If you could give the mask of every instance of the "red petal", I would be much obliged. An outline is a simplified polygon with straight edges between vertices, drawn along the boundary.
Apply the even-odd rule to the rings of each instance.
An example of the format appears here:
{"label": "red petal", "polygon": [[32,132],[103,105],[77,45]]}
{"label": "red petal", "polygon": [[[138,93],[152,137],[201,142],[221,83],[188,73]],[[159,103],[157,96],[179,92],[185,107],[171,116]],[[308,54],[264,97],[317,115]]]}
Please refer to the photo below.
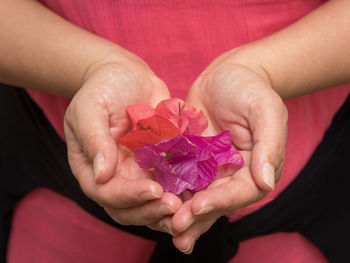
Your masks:
{"label": "red petal", "polygon": [[129,149],[134,152],[135,152],[140,148],[144,147],[148,144],[156,144],[161,141],[161,140],[160,136],[154,133],[150,130],[140,130],[132,132],[132,133],[125,136],[119,138],[118,140],[121,144]]}
{"label": "red petal", "polygon": [[155,115],[155,111],[150,105],[144,104],[133,104],[135,105],[128,106],[126,109],[127,112],[129,116],[133,123],[133,129],[134,131],[139,129],[138,125],[137,127],[137,122],[140,120],[148,118]]}
{"label": "red petal", "polygon": [[143,129],[151,130],[160,137],[160,140],[169,139],[174,137],[180,134],[180,132],[178,128],[170,121],[159,116],[155,115],[154,116],[141,120],[138,123],[142,130]]}
{"label": "red petal", "polygon": [[185,107],[182,112],[183,118],[184,119],[188,119],[188,126],[187,128],[189,133],[195,135],[200,136],[208,126],[208,120],[202,111],[198,112],[197,112],[195,108],[191,107]]}
{"label": "red petal", "polygon": [[169,99],[163,100],[157,105],[155,110],[157,115],[161,116],[166,119],[167,119],[173,116],[179,116],[179,107],[181,111],[185,104],[183,100],[175,98],[171,98],[173,99]]}
{"label": "red petal", "polygon": [[161,141],[165,139],[170,139],[180,134],[180,132],[178,128],[168,120],[155,115],[153,116],[139,121],[137,130],[123,137],[119,138],[120,143],[134,152],[140,148],[144,147],[148,144],[156,144]]}
{"label": "red petal", "polygon": [[180,111],[181,113],[185,103],[183,100],[175,98],[171,98],[173,99],[169,99],[161,101],[157,106],[155,110],[155,111],[157,115],[169,120],[177,127],[179,128],[182,133],[184,132],[186,128],[186,124],[182,122]]}

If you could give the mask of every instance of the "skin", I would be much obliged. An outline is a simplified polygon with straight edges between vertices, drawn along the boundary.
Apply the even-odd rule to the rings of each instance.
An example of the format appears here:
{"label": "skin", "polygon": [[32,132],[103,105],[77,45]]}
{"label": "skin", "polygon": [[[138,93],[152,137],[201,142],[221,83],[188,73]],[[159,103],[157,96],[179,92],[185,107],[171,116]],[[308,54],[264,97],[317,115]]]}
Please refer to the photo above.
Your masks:
{"label": "skin", "polygon": [[[155,224],[160,231],[164,229],[156,223],[175,212],[183,204],[178,196],[163,192],[162,186],[152,180],[151,174],[138,168],[131,155],[116,143],[116,139],[130,128],[125,111],[127,105],[143,103],[155,106],[160,101],[169,97],[169,91],[165,85],[151,70],[142,59],[119,46],[79,28],[61,18],[37,2],[30,0],[5,0],[0,3],[0,28],[2,32],[0,42],[0,54],[2,58],[0,64],[0,82],[28,88],[32,88],[67,97],[73,98],[66,112],[64,124],[70,165],[75,176],[85,194],[102,206],[113,219],[121,224],[136,225]],[[124,91],[128,86],[128,92]]]}
{"label": "skin", "polygon": [[228,177],[218,180],[206,190],[195,194],[192,199],[187,201],[173,217],[172,224],[174,236],[173,243],[178,249],[187,253],[191,253],[198,238],[209,229],[214,222],[221,216],[259,200],[272,190],[274,183],[270,184],[265,182],[271,182],[271,173],[265,177],[263,171],[263,166],[267,161],[274,169],[274,181],[277,182],[281,174],[284,158],[288,114],[280,99],[287,99],[299,96],[337,85],[350,82],[350,49],[348,45],[350,38],[350,12],[349,14],[350,2],[345,0],[328,2],[292,25],[270,36],[225,53],[213,61],[202,73],[192,87],[187,98],[187,103],[205,112],[209,118],[210,125],[208,133],[214,134],[223,129],[231,130],[233,142],[239,149],[244,151],[246,163],[245,167]]}
{"label": "skin", "polygon": [[[153,229],[174,234],[173,242],[178,249],[191,254],[196,240],[221,216],[261,199],[269,191],[273,190],[283,166],[287,121],[287,112],[282,100],[302,95],[350,81],[350,49],[347,45],[350,41],[350,2],[346,0],[334,0],[326,3],[294,24],[268,37],[224,53],[211,63],[192,86],[187,99],[188,104],[204,111],[210,120],[207,135],[215,134],[225,128],[231,131],[234,143],[244,154],[246,164],[242,169],[228,173],[212,183],[209,188],[185,199],[163,192],[161,186],[152,180],[152,174],[139,169],[133,161],[131,155],[116,143],[116,139],[130,129],[124,109],[128,104],[147,103],[154,106],[161,100],[170,97],[165,85],[140,58],[115,44],[85,31],[64,20],[33,0],[3,0],[0,4],[0,82],[44,91],[73,98],[65,117],[65,131],[71,168],[84,192],[103,207],[114,220],[122,224],[145,225]],[[128,92],[123,91],[128,86]]]}

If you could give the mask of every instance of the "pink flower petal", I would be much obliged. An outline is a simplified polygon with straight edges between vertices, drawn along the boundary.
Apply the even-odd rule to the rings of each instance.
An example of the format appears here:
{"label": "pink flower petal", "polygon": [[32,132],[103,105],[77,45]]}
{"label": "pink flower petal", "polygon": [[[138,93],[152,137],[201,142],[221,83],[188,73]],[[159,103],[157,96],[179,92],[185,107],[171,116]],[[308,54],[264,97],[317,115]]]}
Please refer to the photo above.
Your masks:
{"label": "pink flower petal", "polygon": [[243,156],[232,146],[228,151],[226,151],[219,153],[215,154],[215,159],[218,163],[219,165],[224,164],[233,164],[239,166],[243,166],[244,164]]}
{"label": "pink flower petal", "polygon": [[150,130],[138,130],[131,133],[121,137],[118,139],[119,143],[126,147],[133,152],[136,152],[136,150],[143,147],[148,144],[155,144],[162,140],[159,135],[156,134]]}
{"label": "pink flower petal", "polygon": [[140,120],[148,118],[153,116],[156,114],[155,111],[150,105],[146,104],[133,104],[135,105],[128,106],[126,109],[127,112],[133,124],[133,131],[138,130],[140,129],[137,124]]}
{"label": "pink flower petal", "polygon": [[207,147],[209,151],[214,154],[214,158],[218,163],[218,165],[228,163],[234,164],[240,166],[244,165],[244,161],[242,155],[236,150],[232,144],[231,136],[229,131],[224,131],[219,134],[215,136],[207,137],[202,137],[184,134],[185,138],[186,137],[201,149],[202,153]]}
{"label": "pink flower petal", "polygon": [[217,163],[213,157],[210,158],[204,161],[198,162],[198,175],[199,177],[197,181],[196,188],[193,190],[196,192],[201,190],[207,187],[215,178],[217,174],[218,167]]}
{"label": "pink flower petal", "polygon": [[192,158],[182,158],[178,161],[172,164],[172,169],[174,173],[170,176],[177,179],[174,183],[169,183],[172,181],[168,181],[165,185],[164,190],[167,191],[171,192],[175,194],[179,194],[186,190],[186,189],[191,190],[195,190],[197,186],[196,184],[198,179],[196,175],[197,175],[197,161],[194,155]]}
{"label": "pink flower petal", "polygon": [[185,104],[183,100],[175,98],[171,98],[173,99],[169,99],[161,101],[156,107],[155,111],[157,115],[169,120],[177,127],[178,127],[182,134],[185,130],[188,124],[188,122],[183,122],[181,117],[181,113]]}
{"label": "pink flower petal", "polygon": [[204,130],[208,127],[208,121],[203,112],[199,112],[193,107],[189,107],[185,105],[184,101],[177,99],[171,98],[173,99],[164,100],[160,102],[157,106],[155,111],[157,115],[167,119],[171,121],[175,126],[179,128],[180,132],[182,133],[186,132],[194,135],[201,135]]}
{"label": "pink flower petal", "polygon": [[196,153],[197,155],[198,149],[184,137],[180,135],[172,139],[163,141],[155,145],[148,145],[138,150],[135,155],[135,160],[141,168],[146,169],[155,168],[155,178],[157,182],[161,184],[164,190],[176,194],[180,193],[187,189],[194,190],[197,177],[192,175],[196,174],[197,164]]}
{"label": "pink flower petal", "polygon": [[192,107],[188,107],[186,105],[182,112],[182,115],[183,119],[186,119],[188,124],[187,129],[188,133],[199,136],[203,133],[208,126],[208,120],[202,111],[198,112]]}
{"label": "pink flower petal", "polygon": [[150,130],[159,136],[159,142],[163,140],[172,138],[180,134],[179,130],[173,123],[166,119],[156,115],[155,115],[145,119],[143,119],[138,122],[138,126],[143,130]]}
{"label": "pink flower petal", "polygon": [[175,194],[179,194],[187,189],[194,192],[204,189],[215,179],[219,165],[227,163],[238,165],[243,165],[243,159],[239,152],[233,147],[230,134],[227,130],[216,136],[208,137],[202,137],[189,134],[179,135],[171,139],[164,140],[156,144],[150,144],[138,150],[135,155],[135,159],[141,168],[148,169],[155,168],[155,180],[160,183],[165,191],[171,192]]}

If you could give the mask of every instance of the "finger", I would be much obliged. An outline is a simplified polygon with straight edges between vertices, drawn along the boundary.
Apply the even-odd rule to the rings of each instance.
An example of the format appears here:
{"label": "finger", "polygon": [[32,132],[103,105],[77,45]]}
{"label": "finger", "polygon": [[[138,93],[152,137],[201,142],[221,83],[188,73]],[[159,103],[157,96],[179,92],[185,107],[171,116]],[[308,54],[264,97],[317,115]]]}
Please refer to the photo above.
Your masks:
{"label": "finger", "polygon": [[182,232],[172,239],[175,246],[181,251],[187,254],[192,252],[196,240],[212,226],[212,225],[220,216],[228,214],[241,207],[246,206],[262,198],[267,193],[262,191],[256,186],[254,181],[249,174],[249,167],[244,167],[238,171],[234,176],[230,178],[226,177],[216,180],[210,187],[195,194],[192,200],[186,202],[173,216],[173,228],[177,231]]}
{"label": "finger", "polygon": [[107,207],[115,208],[116,209],[133,207],[141,205],[148,201],[161,198],[163,194],[163,190],[161,186],[153,180],[145,179],[140,179],[132,180],[118,177],[114,177],[109,181],[105,184],[96,184],[91,176],[89,180],[86,175],[86,179],[81,181],[80,182],[81,187],[86,194],[92,199],[96,201],[100,206]]}
{"label": "finger", "polygon": [[173,230],[172,223],[172,217],[170,216],[166,216],[160,220],[151,224],[149,224],[146,226],[153,230],[162,232],[167,233],[173,236],[175,236],[178,234]]}
{"label": "finger", "polygon": [[176,213],[173,217],[173,226],[175,231],[182,232],[189,228],[195,221],[197,216],[213,212],[218,212],[222,215],[225,215],[239,208],[254,202],[262,196],[261,190],[257,187],[250,175],[249,167],[243,167],[234,174],[236,175],[229,177],[224,177],[216,180],[205,190],[200,191],[195,194],[191,200],[185,202],[181,208]]}
{"label": "finger", "polygon": [[106,210],[111,217],[116,221],[121,224],[128,225],[146,225],[153,224],[159,221],[165,217],[173,214],[180,208],[182,203],[178,197],[174,195],[169,193],[165,193],[161,199],[155,200],[150,201],[142,205],[135,207],[120,209],[106,208]]}
{"label": "finger", "polygon": [[277,94],[269,97],[269,99],[259,101],[257,106],[250,111],[249,122],[252,131],[254,144],[252,151],[251,164],[251,173],[257,185],[262,189],[270,191],[274,190],[275,184],[278,179],[283,166],[286,139],[288,114],[285,106]]}
{"label": "finger", "polygon": [[195,243],[201,235],[208,231],[208,230],[215,222],[219,216],[213,213],[213,214],[202,216],[197,218],[196,222],[184,232],[178,235],[173,237],[173,242],[174,246],[182,252],[186,254],[191,254],[194,248],[195,244]]}
{"label": "finger", "polygon": [[81,152],[85,155],[88,162],[92,164],[95,180],[99,183],[104,183],[111,178],[115,170],[118,161],[117,146],[110,134],[109,127],[109,114],[106,106],[102,103],[96,103],[96,105],[88,104],[82,102],[79,104],[81,98],[77,98],[69,107],[65,115],[65,133],[70,135],[69,141],[67,139],[67,144],[71,143],[75,139],[79,145]]}
{"label": "finger", "polygon": [[[194,197],[192,201],[191,210],[194,215],[201,215],[214,212],[218,213],[220,215],[225,215],[231,213],[239,208],[244,207],[261,199],[267,192],[260,190],[256,185],[253,179],[249,176],[250,172],[249,167],[244,167],[235,173],[229,180],[225,177],[216,181],[217,186],[209,188],[203,191],[198,192]],[[224,183],[219,183],[221,179]]]}
{"label": "finger", "polygon": [[178,233],[180,233],[184,231],[193,223],[195,219],[195,215],[192,212],[191,205],[192,207],[192,202],[193,201],[189,200],[185,202],[184,203],[178,211],[174,214],[172,222],[173,226],[173,230]]}
{"label": "finger", "polygon": [[[76,140],[73,140],[68,146],[68,152],[71,168],[84,193],[93,200],[102,206],[107,206],[117,208],[123,208],[137,206],[142,204],[150,200],[161,198],[163,194],[163,188],[156,182],[146,178],[149,178],[148,172],[140,169],[127,169],[126,173],[130,175],[118,176],[114,176],[111,180],[104,184],[97,184],[93,176],[92,165],[88,163],[80,151],[80,147]],[[72,135],[70,133],[66,133],[66,137],[67,141],[71,139]]]}

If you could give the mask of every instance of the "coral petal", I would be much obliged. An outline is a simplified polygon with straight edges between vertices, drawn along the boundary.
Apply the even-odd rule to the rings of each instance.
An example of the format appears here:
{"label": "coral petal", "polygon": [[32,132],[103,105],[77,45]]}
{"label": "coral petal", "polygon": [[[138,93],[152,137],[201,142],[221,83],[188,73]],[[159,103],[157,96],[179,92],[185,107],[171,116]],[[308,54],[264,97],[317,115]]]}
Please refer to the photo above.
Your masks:
{"label": "coral petal", "polygon": [[139,130],[132,132],[132,133],[119,138],[118,141],[124,146],[130,149],[131,151],[136,152],[138,149],[143,147],[148,144],[155,144],[161,141],[162,139],[150,130]]}
{"label": "coral petal", "polygon": [[188,119],[188,132],[191,134],[199,136],[203,133],[208,126],[208,120],[202,111],[198,112],[193,108],[191,107],[186,108],[186,106],[184,110],[183,109],[183,114],[184,118]]}
{"label": "coral petal", "polygon": [[143,119],[145,119],[155,115],[155,111],[150,105],[146,104],[133,104],[135,105],[128,106],[126,109],[127,112],[129,116],[132,121],[133,125],[133,130],[137,130],[140,128],[137,126],[137,122]]}
{"label": "coral petal", "polygon": [[172,138],[176,136],[180,133],[179,129],[172,123],[168,120],[156,115],[153,116],[139,121],[138,123],[141,129],[146,130],[144,129],[149,129],[151,130],[161,138],[161,140],[168,139]]}
{"label": "coral petal", "polygon": [[164,118],[169,119],[174,116],[179,116],[183,108],[185,103],[184,102],[183,100],[175,98],[170,99],[164,100],[157,105],[155,110],[156,114]]}
{"label": "coral petal", "polygon": [[161,101],[157,106],[155,110],[155,111],[157,115],[169,120],[170,121],[178,128],[180,129],[181,133],[183,133],[184,132],[186,128],[188,123],[184,123],[181,119],[181,113],[185,104],[183,100],[175,98],[171,98],[173,99],[169,99]]}

